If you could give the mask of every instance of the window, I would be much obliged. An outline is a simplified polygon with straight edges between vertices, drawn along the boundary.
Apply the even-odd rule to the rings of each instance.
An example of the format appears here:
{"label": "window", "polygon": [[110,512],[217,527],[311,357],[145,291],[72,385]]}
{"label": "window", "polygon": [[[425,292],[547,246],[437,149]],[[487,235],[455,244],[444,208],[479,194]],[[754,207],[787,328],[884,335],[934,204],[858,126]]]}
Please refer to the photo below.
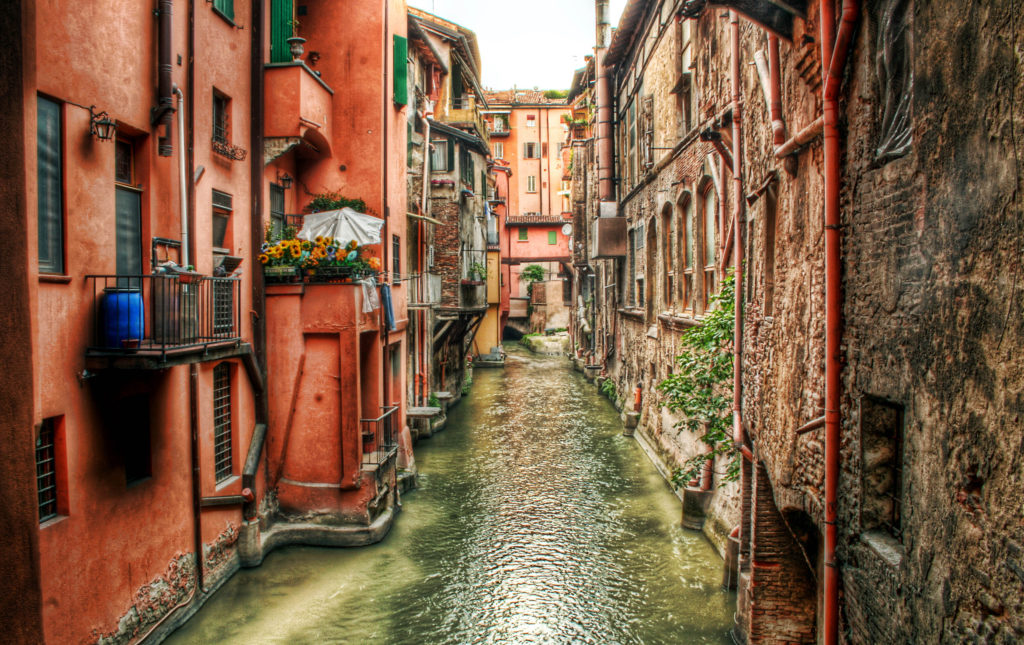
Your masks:
{"label": "window", "polygon": [[693,305],[694,279],[694,257],[695,209],[694,200],[687,196],[683,207],[684,213],[684,222],[682,238],[683,256],[683,283],[682,296],[684,309],[692,309]]}
{"label": "window", "polygon": [[629,286],[628,302],[635,307],[636,301],[635,279],[636,269],[636,254],[637,248],[636,244],[637,234],[637,230],[635,228],[628,230],[628,271],[627,282]]}
{"label": "window", "polygon": [[392,246],[393,268],[392,282],[396,284],[400,282],[401,264],[401,238],[397,235],[392,235]]}
{"label": "window", "polygon": [[234,21],[234,5],[233,7],[234,0],[213,0],[213,7],[215,11],[232,22]]}
{"label": "window", "polygon": [[49,418],[44,420],[40,427],[35,450],[37,494],[38,501],[39,521],[43,522],[58,515],[58,493],[56,435],[57,418]]}
{"label": "window", "polygon": [[629,181],[627,185],[631,188],[636,183],[637,173],[636,167],[637,135],[636,112],[636,100],[630,104],[628,111],[628,135],[629,139],[627,156],[628,158],[628,173]]}
{"label": "window", "polygon": [[232,196],[219,190],[212,189],[212,244],[214,252],[229,253],[231,242],[229,233],[230,215],[232,211]]}
{"label": "window", "polygon": [[230,120],[229,118],[230,98],[220,93],[215,90],[213,94],[213,134],[212,138],[215,143],[228,144],[230,133]]}
{"label": "window", "polygon": [[704,240],[703,249],[704,277],[704,307],[708,304],[710,296],[716,289],[715,278],[715,250],[716,238],[715,233],[716,211],[716,196],[713,187],[709,187],[703,195],[703,209],[704,221],[703,236]]}
{"label": "window", "polygon": [[527,176],[527,193],[536,193],[537,191],[536,180],[536,176]]}
{"label": "window", "polygon": [[393,37],[393,102],[397,105],[406,105],[408,101],[408,42],[406,38],[396,34]]}
{"label": "window", "polygon": [[431,142],[431,148],[430,167],[433,172],[439,172],[451,170],[451,156],[452,152],[449,147],[449,142],[445,140],[435,140]]}
{"label": "window", "polygon": [[503,142],[495,142],[493,149],[493,154],[495,158],[502,159],[504,158],[504,153]]}
{"label": "window", "polygon": [[135,186],[136,182],[134,158],[134,147],[131,141],[117,139],[115,146],[115,264],[117,275],[142,275],[141,191]]}
{"label": "window", "polygon": [[471,190],[474,188],[475,173],[474,162],[472,155],[469,150],[464,147],[460,147],[460,157],[459,161],[460,165],[460,177],[464,185]]}
{"label": "window", "polygon": [[524,142],[524,153],[523,155],[525,159],[535,159],[539,158],[539,148],[537,142]]}
{"label": "window", "polygon": [[557,245],[557,231],[548,231],[548,245]]}
{"label": "window", "polygon": [[[863,530],[880,529],[901,540],[902,532],[901,516],[903,484],[903,407],[898,404],[866,396],[860,401],[860,414],[863,490],[861,517]],[[974,482],[970,481],[973,477],[969,476],[968,491]]]}
{"label": "window", "polygon": [[270,226],[271,234],[274,239],[279,239],[283,233],[285,217],[285,189],[278,184],[270,183]]}
{"label": "window", "polygon": [[232,420],[231,387],[231,365],[227,363],[221,363],[215,367],[213,373],[214,385],[213,389],[214,437],[214,455],[215,477],[217,483],[224,481],[233,475]]}
{"label": "window", "polygon": [[526,115],[526,127],[536,127],[537,123],[536,119],[536,115]]}
{"label": "window", "polygon": [[507,121],[507,117],[503,115],[495,115],[492,124],[492,131],[498,133],[505,132],[508,130]]}
{"label": "window", "polygon": [[126,485],[133,485],[149,478],[152,474],[150,424],[150,400],[146,394],[136,394],[116,399],[114,417],[109,422],[116,431],[123,461]]}
{"label": "window", "polygon": [[673,211],[672,206],[669,202],[663,210],[662,233],[662,247],[661,254],[663,278],[663,304],[667,307],[671,307],[674,299],[675,283],[675,248],[673,244],[676,223],[672,216]]}
{"label": "window", "polygon": [[63,160],[61,108],[58,103],[39,96],[37,104],[37,171],[38,193],[38,260],[40,273],[64,273],[63,240],[63,189],[62,164]]}
{"label": "window", "polygon": [[528,229],[525,227],[518,227],[518,241],[528,241]]}

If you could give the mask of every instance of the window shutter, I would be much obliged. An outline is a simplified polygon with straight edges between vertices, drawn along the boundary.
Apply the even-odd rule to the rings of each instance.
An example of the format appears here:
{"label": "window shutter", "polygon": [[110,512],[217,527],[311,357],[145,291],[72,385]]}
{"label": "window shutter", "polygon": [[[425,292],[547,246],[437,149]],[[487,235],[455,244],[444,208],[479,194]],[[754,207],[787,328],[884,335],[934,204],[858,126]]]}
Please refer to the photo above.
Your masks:
{"label": "window shutter", "polygon": [[548,234],[548,241],[549,245],[553,245],[557,244],[557,233],[554,231],[549,231]]}
{"label": "window shutter", "polygon": [[116,258],[115,265],[117,275],[137,275],[142,274],[141,195],[133,190],[117,187],[115,191],[116,229],[115,233],[116,239]]}
{"label": "window shutter", "polygon": [[456,144],[454,137],[448,137],[447,154],[447,169],[450,173],[455,168],[454,159]]}
{"label": "window shutter", "polygon": [[233,0],[213,0],[213,4],[215,9],[228,18],[233,21],[235,17],[234,14]]}
{"label": "window shutter", "polygon": [[293,7],[292,0],[271,0],[271,20],[270,59],[272,63],[292,62],[292,58],[287,40],[291,37],[293,31],[292,27]]}
{"label": "window shutter", "polygon": [[393,102],[399,105],[406,105],[408,102],[408,90],[407,86],[408,66],[408,43],[406,38],[398,35],[394,35],[393,62],[394,95]]}

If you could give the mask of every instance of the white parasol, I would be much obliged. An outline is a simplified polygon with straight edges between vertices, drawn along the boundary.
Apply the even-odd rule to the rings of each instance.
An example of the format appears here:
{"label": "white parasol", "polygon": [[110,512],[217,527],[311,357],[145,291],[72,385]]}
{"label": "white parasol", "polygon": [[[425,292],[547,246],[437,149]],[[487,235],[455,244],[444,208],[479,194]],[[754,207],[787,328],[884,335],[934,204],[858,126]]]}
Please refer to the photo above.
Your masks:
{"label": "white parasol", "polygon": [[360,246],[368,244],[377,244],[381,242],[380,232],[385,220],[376,217],[358,212],[350,208],[346,207],[339,210],[321,212],[306,215],[303,220],[303,227],[296,237],[313,242],[317,236],[339,239],[344,245],[354,239]]}

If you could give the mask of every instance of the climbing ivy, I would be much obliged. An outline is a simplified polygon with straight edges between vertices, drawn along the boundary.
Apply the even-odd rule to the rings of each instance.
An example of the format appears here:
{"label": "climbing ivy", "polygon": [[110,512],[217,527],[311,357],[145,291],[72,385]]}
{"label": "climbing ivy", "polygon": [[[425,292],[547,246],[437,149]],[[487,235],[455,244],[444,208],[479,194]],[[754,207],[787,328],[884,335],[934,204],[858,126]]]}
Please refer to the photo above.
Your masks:
{"label": "climbing ivy", "polygon": [[675,358],[676,371],[658,384],[657,388],[665,395],[667,407],[672,411],[681,413],[682,419],[674,427],[698,434],[703,442],[710,447],[710,451],[687,459],[681,467],[673,470],[671,481],[678,488],[684,486],[691,480],[699,476],[706,463],[721,455],[729,456],[729,461],[724,481],[735,481],[739,475],[739,453],[733,442],[731,409],[732,397],[734,321],[735,311],[735,279],[731,271],[723,281],[721,290],[710,298],[709,309],[701,324],[684,332],[681,337],[683,352]]}

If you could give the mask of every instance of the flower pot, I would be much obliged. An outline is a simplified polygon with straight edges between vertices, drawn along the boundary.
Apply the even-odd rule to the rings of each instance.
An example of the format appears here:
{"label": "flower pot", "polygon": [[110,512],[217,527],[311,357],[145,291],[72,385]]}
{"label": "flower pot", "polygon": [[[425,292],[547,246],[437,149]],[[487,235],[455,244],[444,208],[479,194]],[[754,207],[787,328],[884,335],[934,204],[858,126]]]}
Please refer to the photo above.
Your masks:
{"label": "flower pot", "polygon": [[306,270],[309,282],[324,283],[339,283],[351,281],[354,273],[352,267],[348,266],[319,266],[315,269]]}
{"label": "flower pot", "polygon": [[264,274],[265,282],[269,284],[276,284],[293,282],[301,279],[298,268],[294,266],[264,266]]}

